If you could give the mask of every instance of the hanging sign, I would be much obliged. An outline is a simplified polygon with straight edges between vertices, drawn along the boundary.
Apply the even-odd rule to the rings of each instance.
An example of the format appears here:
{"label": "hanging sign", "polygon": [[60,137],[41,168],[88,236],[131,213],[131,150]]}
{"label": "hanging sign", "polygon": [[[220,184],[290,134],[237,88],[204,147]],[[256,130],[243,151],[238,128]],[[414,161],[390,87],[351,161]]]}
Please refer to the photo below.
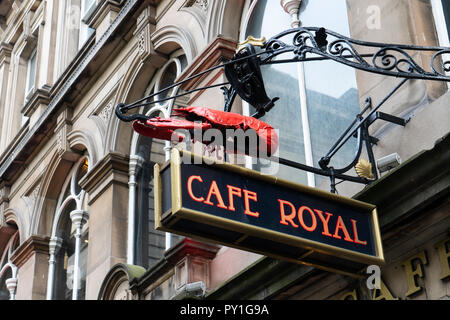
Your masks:
{"label": "hanging sign", "polygon": [[382,265],[384,261],[376,209],[374,205],[365,203],[267,175],[235,165],[200,157],[190,152],[173,149],[170,161],[163,165],[155,165],[155,229],[196,238],[299,263],[349,275],[363,275],[367,266],[373,264]]}

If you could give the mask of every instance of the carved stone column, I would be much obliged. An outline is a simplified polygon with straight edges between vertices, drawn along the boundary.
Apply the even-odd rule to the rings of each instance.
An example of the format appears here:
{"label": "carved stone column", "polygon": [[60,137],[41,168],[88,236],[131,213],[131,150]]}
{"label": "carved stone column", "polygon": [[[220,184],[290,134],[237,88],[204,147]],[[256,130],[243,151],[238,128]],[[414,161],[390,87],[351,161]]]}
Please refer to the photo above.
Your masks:
{"label": "carved stone column", "polygon": [[83,225],[87,222],[89,216],[88,212],[81,210],[75,210],[70,213],[70,216],[72,223],[75,228],[75,245],[74,268],[73,281],[72,300],[78,300],[78,291],[80,288],[80,265],[79,258],[80,260],[81,240],[81,233]]}
{"label": "carved stone column", "polygon": [[45,295],[47,284],[47,279],[49,263],[49,238],[36,236],[31,236],[16,249],[10,258],[11,262],[18,268],[18,272],[20,275],[20,281],[17,281],[15,298],[19,300],[41,300],[45,299]]}
{"label": "carved stone column", "polygon": [[49,264],[48,275],[47,288],[46,299],[50,301],[53,297],[54,279],[55,270],[56,256],[56,255],[61,247],[62,245],[63,240],[60,238],[56,237],[52,237],[49,242],[49,255],[48,266]]}
{"label": "carved stone column", "polygon": [[89,218],[89,238],[86,284],[87,282],[86,295],[87,300],[97,298],[101,283],[109,269],[117,263],[125,263],[127,256],[128,203],[129,161],[129,157],[118,153],[109,153],[94,166],[80,181],[80,186],[88,193],[89,197],[88,203],[90,207],[91,216]]}
{"label": "carved stone column", "polygon": [[128,228],[127,251],[127,264],[134,264],[134,255],[135,251],[134,240],[134,236],[136,213],[135,202],[136,201],[132,200],[136,198],[136,190],[137,184],[136,177],[140,170],[145,160],[141,157],[133,154],[130,158],[129,171],[129,183],[128,181],[129,189],[129,197],[130,201],[128,203]]}
{"label": "carved stone column", "polygon": [[10,300],[15,300],[15,294],[17,286],[18,279],[16,278],[10,278],[5,280],[6,286],[10,294]]}
{"label": "carved stone column", "polygon": [[150,54],[154,53],[153,44],[151,40],[151,34],[155,31],[155,27],[156,21],[155,22],[156,9],[152,6],[146,6],[138,17],[137,22],[136,30],[134,33],[138,40],[138,46],[140,55],[142,60],[146,60],[150,55]]}
{"label": "carved stone column", "polygon": [[296,28],[300,26],[300,21],[298,18],[299,9],[301,4],[301,0],[280,0],[280,3],[284,10],[290,15],[292,19],[291,26],[292,28]]}

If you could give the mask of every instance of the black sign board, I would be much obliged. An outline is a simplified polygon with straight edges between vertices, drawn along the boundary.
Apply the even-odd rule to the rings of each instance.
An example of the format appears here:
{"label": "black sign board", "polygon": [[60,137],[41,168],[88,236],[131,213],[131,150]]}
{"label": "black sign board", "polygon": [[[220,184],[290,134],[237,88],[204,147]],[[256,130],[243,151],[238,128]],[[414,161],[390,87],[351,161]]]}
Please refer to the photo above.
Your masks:
{"label": "black sign board", "polygon": [[155,165],[155,220],[157,229],[201,239],[290,261],[350,275],[363,274],[367,265],[384,263],[376,209],[375,206],[263,174],[238,166],[203,158],[188,152],[173,149],[171,161],[163,166]]}

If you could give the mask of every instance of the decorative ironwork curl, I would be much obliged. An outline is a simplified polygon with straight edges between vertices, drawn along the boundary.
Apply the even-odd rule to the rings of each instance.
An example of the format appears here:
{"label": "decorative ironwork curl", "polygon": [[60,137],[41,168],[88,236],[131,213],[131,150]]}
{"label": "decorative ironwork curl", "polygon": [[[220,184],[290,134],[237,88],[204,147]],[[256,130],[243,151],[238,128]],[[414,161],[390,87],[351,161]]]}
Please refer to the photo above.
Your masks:
{"label": "decorative ironwork curl", "polygon": [[[265,47],[267,55],[261,58],[261,64],[266,64],[329,59],[364,71],[390,76],[412,79],[450,81],[450,77],[444,73],[450,71],[450,61],[439,60],[443,55],[450,52],[450,48],[446,48],[430,46],[420,46],[397,44],[388,44],[356,40],[323,28],[311,27],[299,27],[282,32],[269,39],[266,43]],[[408,51],[428,53],[433,53],[431,61],[431,67],[428,72],[416,62]],[[293,58],[277,61],[275,57],[292,51]],[[286,43],[283,39],[293,34],[292,44]],[[436,65],[440,66],[441,71],[437,71]],[[308,58],[308,54],[314,55]],[[370,62],[367,58],[372,58]]]}
{"label": "decorative ironwork curl", "polygon": [[435,65],[439,58],[445,54],[450,54],[450,49],[444,49],[446,50],[441,50],[437,52],[432,56],[431,61],[431,68],[435,74],[439,74],[445,76],[447,72],[450,72],[450,59],[449,61],[445,61],[441,59],[440,64],[440,69],[442,70],[438,71],[436,70]]}
{"label": "decorative ironwork curl", "polygon": [[[336,179],[366,184],[371,180],[344,174],[354,166],[360,157],[363,142],[366,146],[375,181],[378,177],[371,145],[377,140],[369,135],[368,128],[377,118],[404,126],[409,121],[376,111],[408,80],[413,79],[444,81],[450,81],[450,62],[445,55],[450,53],[450,48],[380,43],[356,40],[323,28],[311,27],[300,27],[281,32],[268,40],[257,44],[262,47],[257,50],[251,42],[246,43],[240,47],[234,58],[181,81],[128,105],[118,103],[115,114],[123,121],[146,120],[148,116],[136,114],[125,114],[131,109],[156,103],[163,100],[147,101],[152,97],[216,69],[223,67],[231,88],[224,87],[225,83],[196,89],[166,99],[173,99],[200,90],[220,86],[225,96],[225,111],[229,111],[236,95],[238,95],[258,110],[252,117],[259,118],[272,109],[278,98],[268,98],[264,86],[264,80],[260,71],[261,65],[295,62],[330,60],[364,71],[403,79],[394,89],[363,117],[371,106],[370,100],[366,101],[366,105],[325,156],[319,162],[319,168],[309,166],[286,159],[278,158],[274,160],[283,164],[330,178],[331,191],[335,193]],[[334,168],[329,165],[332,157],[351,137],[357,135],[357,144],[353,160],[343,168]],[[414,60],[410,52],[431,54],[430,70],[426,70]],[[284,39],[289,37],[289,41]]]}

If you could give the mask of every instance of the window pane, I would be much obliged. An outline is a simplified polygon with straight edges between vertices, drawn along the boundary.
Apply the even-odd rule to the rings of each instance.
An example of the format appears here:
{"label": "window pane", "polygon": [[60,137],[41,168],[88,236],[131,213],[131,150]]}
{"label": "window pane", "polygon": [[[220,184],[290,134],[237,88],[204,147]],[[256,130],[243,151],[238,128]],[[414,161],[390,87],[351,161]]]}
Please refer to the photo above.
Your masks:
{"label": "window pane", "polygon": [[70,218],[70,212],[76,209],[75,201],[71,201],[63,211],[57,228],[56,236],[63,240],[61,248],[57,251],[56,256],[54,288],[54,299],[59,300],[71,300],[72,296],[72,289],[73,263],[75,248],[75,239],[71,233],[72,225]]}
{"label": "window pane", "polygon": [[95,4],[95,0],[83,0],[83,16],[87,14],[90,8]]}
{"label": "window pane", "polygon": [[36,58],[37,56],[36,51],[35,51],[30,58],[28,62],[28,74],[27,87],[27,91],[26,93],[28,94],[30,90],[34,88],[35,79],[36,71]]}
{"label": "window pane", "polygon": [[[6,281],[7,279],[12,278],[12,273],[11,268],[7,268],[6,270],[0,278],[0,300],[9,300],[10,296],[10,293],[8,289],[7,290]],[[0,266],[1,268],[1,264]]]}
{"label": "window pane", "polygon": [[[308,116],[310,125],[313,154],[314,166],[318,168],[318,162],[329,150],[355,117],[360,110],[355,71],[353,68],[331,61],[322,61],[318,62],[308,62],[304,63],[307,95]],[[325,0],[304,1],[299,17],[304,27],[323,27],[349,37],[349,30],[346,1],[342,0],[329,1]],[[348,164],[353,158],[357,139],[351,139],[336,155],[331,161],[330,166],[341,168]],[[316,184],[325,180],[329,182],[328,178],[316,176]]]}
{"label": "window pane", "polygon": [[[175,62],[172,62],[164,71],[164,72],[159,82],[159,90],[165,89],[167,87],[173,84],[177,76],[177,67]],[[173,92],[174,88],[172,88],[172,89],[165,91],[160,94],[159,95],[159,99],[163,99],[169,96]]]}
{"label": "window pane", "polygon": [[450,2],[447,0],[442,0],[442,5],[445,18],[445,20],[448,32],[450,32]]}
{"label": "window pane", "polygon": [[82,190],[80,186],[79,185],[79,181],[86,175],[88,168],[88,162],[87,157],[81,164],[78,169],[75,180],[75,194],[79,194],[81,191]]}
{"label": "window pane", "polygon": [[[303,138],[300,107],[298,77],[297,68],[295,64],[275,64],[271,65],[262,66],[261,70],[264,80],[267,93],[270,98],[279,97],[273,109],[261,119],[279,130],[279,156],[296,162],[305,163],[304,142]],[[268,39],[282,31],[291,28],[291,18],[281,7],[279,1],[272,1],[262,0],[257,3],[248,24],[245,37],[250,35],[257,38],[264,37]],[[277,172],[270,172],[278,176],[301,183],[306,183],[306,173],[289,167],[280,166]],[[264,169],[260,164],[252,167],[258,171]],[[291,40],[287,38],[282,40],[287,42]],[[263,171],[269,173],[268,169]]]}

